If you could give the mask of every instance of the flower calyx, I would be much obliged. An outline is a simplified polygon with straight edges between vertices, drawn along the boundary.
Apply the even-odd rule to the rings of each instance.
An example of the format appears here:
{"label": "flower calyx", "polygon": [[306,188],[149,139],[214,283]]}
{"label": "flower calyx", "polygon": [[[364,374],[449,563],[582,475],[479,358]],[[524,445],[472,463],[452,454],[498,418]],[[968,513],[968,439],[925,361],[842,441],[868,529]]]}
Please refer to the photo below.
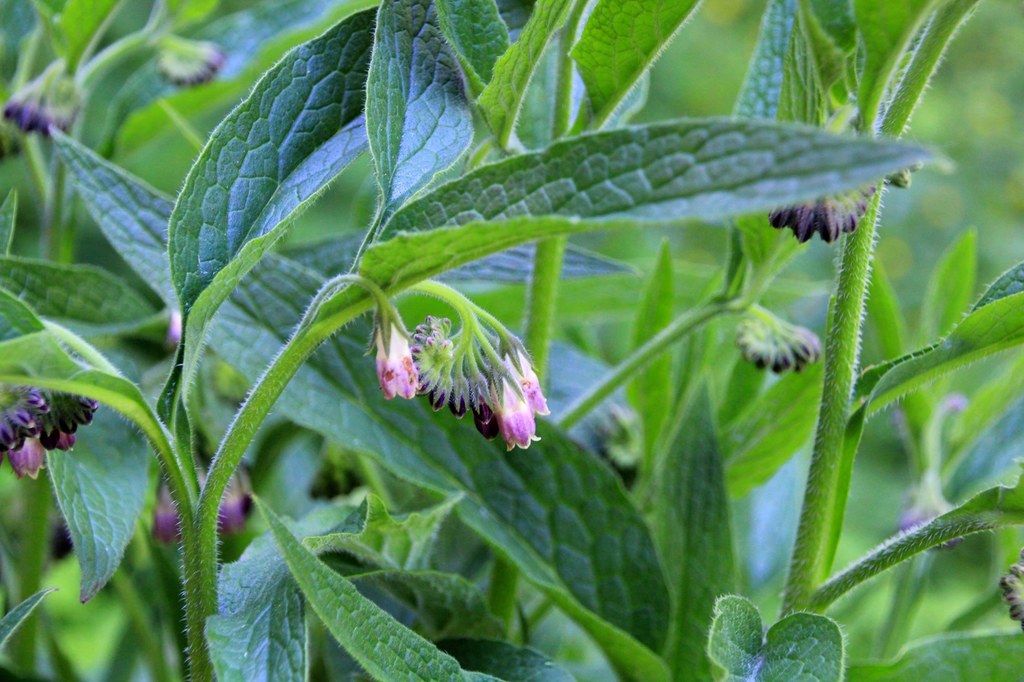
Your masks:
{"label": "flower calyx", "polygon": [[3,117],[26,133],[36,133],[48,138],[54,128],[65,132],[70,128],[80,109],[81,97],[73,79],[66,73],[63,61],[55,61],[37,77],[12,95],[3,108]]}
{"label": "flower calyx", "polygon": [[874,186],[864,190],[856,190],[851,192],[823,197],[808,203],[784,207],[770,212],[769,221],[775,229],[790,228],[800,243],[808,242],[816,232],[824,242],[833,243],[843,234],[854,232],[867,210],[868,201],[875,191]]}
{"label": "flower calyx", "polygon": [[817,362],[821,356],[821,346],[819,338],[808,329],[785,322],[767,311],[759,308],[753,308],[738,324],[736,334],[736,342],[744,358],[761,369],[768,368],[777,374],[791,371],[800,372],[808,365]]}
{"label": "flower calyx", "polygon": [[213,79],[223,66],[226,60],[226,54],[213,42],[191,40],[168,34],[160,40],[158,48],[157,66],[162,76],[171,83],[183,87],[188,87],[203,84]]}

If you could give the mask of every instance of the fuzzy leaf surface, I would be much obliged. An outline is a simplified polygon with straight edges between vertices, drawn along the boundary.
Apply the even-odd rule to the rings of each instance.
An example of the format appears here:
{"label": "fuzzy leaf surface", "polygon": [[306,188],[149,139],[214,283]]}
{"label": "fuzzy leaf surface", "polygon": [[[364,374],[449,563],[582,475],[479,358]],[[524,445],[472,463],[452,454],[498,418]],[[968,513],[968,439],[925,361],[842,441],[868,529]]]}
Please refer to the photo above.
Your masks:
{"label": "fuzzy leaf surface", "polygon": [[51,588],[39,591],[11,609],[0,621],[0,648],[3,647],[21,624],[34,610],[45,596],[56,589]]}
{"label": "fuzzy leaf surface", "polygon": [[850,682],[900,682],[908,680],[941,679],[950,682],[968,682],[972,680],[1011,680],[1019,675],[1019,663],[1024,657],[1024,642],[1019,633],[996,634],[956,633],[936,636],[912,642],[893,661],[856,664],[848,669],[846,679]]}
{"label": "fuzzy leaf surface", "polygon": [[441,29],[458,56],[467,77],[481,89],[492,78],[495,62],[510,46],[508,29],[494,0],[437,0],[436,5]]}

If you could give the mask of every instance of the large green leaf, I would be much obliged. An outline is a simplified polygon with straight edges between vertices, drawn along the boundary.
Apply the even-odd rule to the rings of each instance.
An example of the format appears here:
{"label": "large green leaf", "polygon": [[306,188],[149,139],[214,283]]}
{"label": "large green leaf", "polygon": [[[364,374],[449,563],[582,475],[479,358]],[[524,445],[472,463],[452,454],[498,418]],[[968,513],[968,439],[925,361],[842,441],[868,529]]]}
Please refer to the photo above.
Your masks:
{"label": "large green leaf", "polygon": [[437,0],[436,7],[441,29],[458,56],[469,82],[477,91],[481,90],[492,77],[495,62],[510,47],[508,29],[501,16],[495,0]]}
{"label": "large green leaf", "polygon": [[53,452],[48,455],[47,461],[58,504],[69,529],[81,571],[81,601],[88,601],[105,585],[120,564],[125,548],[132,537],[146,497],[150,459],[148,447],[138,433],[128,427],[109,410],[101,409],[92,425],[79,431],[77,443],[71,452]]}
{"label": "large green leaf", "polygon": [[1024,659],[1024,640],[1018,632],[1001,634],[958,633],[933,637],[913,642],[893,661],[852,665],[847,671],[847,682],[903,682],[909,680],[941,680],[945,682],[968,682],[974,680],[1016,680],[1020,674],[1020,661]]}
{"label": "large green leaf", "polygon": [[572,682],[575,678],[536,650],[524,647],[518,647],[507,642],[475,638],[473,639],[450,639],[439,642],[438,647],[456,658],[464,669],[487,674],[503,680],[522,682]]}
{"label": "large green leaf", "polygon": [[625,96],[649,68],[697,5],[699,0],[679,0],[667,3],[660,0],[641,0],[625,3],[620,0],[598,0],[588,18],[579,40],[571,51],[587,90],[595,123],[598,127],[607,120]]}
{"label": "large green leaf", "polygon": [[541,61],[547,44],[566,19],[571,5],[571,0],[538,0],[519,38],[496,62],[492,78],[479,97],[477,103],[495,134],[499,145],[504,148],[509,146],[521,104],[533,73]]}
{"label": "large green leaf", "polygon": [[901,2],[891,2],[887,0],[853,0],[854,14],[863,45],[864,57],[860,78],[858,101],[863,116],[870,116],[869,125],[873,123],[889,80],[897,68],[899,60],[917,30],[937,0],[905,0]]}
{"label": "large green leaf", "polygon": [[407,628],[362,595],[352,583],[339,574],[334,572],[307,550],[275,514],[264,506],[258,505],[284,558],[293,577],[310,605],[334,637],[374,678],[385,681],[406,682],[413,679],[428,682],[443,682],[463,679],[463,674],[456,660],[440,651],[429,642]]}
{"label": "large green leaf", "polygon": [[167,252],[167,227],[173,205],[171,200],[117,166],[105,160],[70,137],[54,132],[55,146],[75,185],[78,194],[109,243],[136,272],[158,293],[168,306],[178,307],[177,296],[170,276]]}
{"label": "large green leaf", "polygon": [[364,149],[366,140],[362,117],[366,69],[370,55],[373,12],[362,12],[338,24],[323,35],[294,49],[258,82],[248,97],[217,127],[187,178],[171,217],[168,234],[171,273],[186,319],[183,389],[187,394],[202,345],[207,323],[238,281],[282,235],[285,227]]}
{"label": "large green leaf", "polygon": [[665,657],[677,680],[705,680],[711,676],[710,662],[706,655],[707,634],[716,598],[736,588],[728,495],[726,491],[722,460],[716,438],[707,389],[703,388],[675,426],[677,434],[661,461],[652,483],[652,528],[666,570],[673,603],[673,611],[665,653]]}
{"label": "large green leaf", "polygon": [[453,165],[473,140],[472,117],[456,59],[441,32],[433,0],[397,0],[381,4],[377,19],[373,52],[367,83],[366,123],[370,148],[382,194],[380,219],[385,220],[398,207],[440,173]]}
{"label": "large green leaf", "polygon": [[344,552],[362,562],[384,568],[408,570],[420,570],[428,568],[428,557],[439,529],[458,499],[453,498],[433,508],[424,511],[411,513],[402,518],[397,519],[389,515],[381,499],[371,493],[357,512],[358,518],[347,523],[354,523],[354,529],[306,538],[303,543],[317,554],[329,552]]}
{"label": "large green leaf", "polygon": [[44,597],[56,588],[51,588],[42,590],[29,597],[9,611],[0,621],[0,648],[3,647],[21,624],[34,610]]}
{"label": "large green leaf", "polygon": [[8,193],[2,205],[0,205],[0,257],[9,254],[13,241],[16,220],[17,208],[17,194],[16,190],[12,189]]}
{"label": "large green leaf", "polygon": [[752,682],[786,682],[797,679],[809,682],[838,682],[843,679],[844,661],[844,645],[841,631],[835,622],[823,616],[807,613],[793,614],[776,623],[764,633],[759,612],[749,600],[738,596],[728,596],[720,598],[715,605],[715,617],[711,627],[708,652],[712,660],[718,667],[718,679]]}
{"label": "large green leaf", "polygon": [[95,266],[79,264],[63,264],[46,261],[9,256],[0,258],[0,285],[31,305],[38,314],[48,318],[65,321],[82,331],[96,333],[111,332],[136,327],[157,312],[151,304],[136,293],[131,286],[108,271]]}
{"label": "large green leaf", "polygon": [[770,0],[763,16],[757,43],[747,71],[742,89],[736,103],[735,112],[737,116],[751,118],[775,119],[778,109],[782,85],[784,60],[790,45],[790,39],[797,10],[797,0]]}
{"label": "large green leaf", "polygon": [[[352,450],[373,457],[399,476],[446,495],[464,494],[456,509],[465,521],[515,563],[563,609],[577,619],[614,658],[657,680],[665,677],[664,668],[651,649],[659,647],[667,622],[668,601],[654,547],[646,528],[611,471],[542,423],[539,431],[544,441],[513,457],[478,439],[471,425],[435,415],[425,403],[387,402],[380,397],[372,364],[363,357],[368,328],[356,324],[330,340],[298,373],[277,404],[295,421],[346,444]],[[211,340],[218,352],[250,378],[256,378],[286,339],[319,285],[319,278],[279,258],[268,267],[258,269],[243,283],[213,329]],[[335,406],[330,410],[308,409],[317,404]]]}

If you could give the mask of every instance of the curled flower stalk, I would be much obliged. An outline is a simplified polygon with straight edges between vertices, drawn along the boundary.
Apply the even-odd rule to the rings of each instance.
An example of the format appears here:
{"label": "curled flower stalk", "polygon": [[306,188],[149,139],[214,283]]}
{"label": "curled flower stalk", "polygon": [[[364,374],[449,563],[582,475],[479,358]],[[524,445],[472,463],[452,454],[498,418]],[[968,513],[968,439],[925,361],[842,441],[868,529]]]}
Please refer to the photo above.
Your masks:
{"label": "curled flower stalk", "polygon": [[1000,589],[1003,601],[1009,608],[1009,615],[1011,619],[1021,624],[1022,629],[1024,629],[1024,549],[1022,549],[1019,561],[1009,567],[1008,573],[1002,576],[999,582]]}
{"label": "curled flower stalk", "polygon": [[821,356],[821,345],[817,335],[805,328],[787,323],[762,308],[754,306],[737,325],[736,342],[746,360],[754,364],[760,369],[770,368],[775,374],[791,371],[800,372],[808,365],[818,362]]}
{"label": "curled flower stalk", "polygon": [[17,477],[29,476],[34,479],[45,465],[45,453],[51,450],[69,451],[76,442],[76,432],[79,426],[91,423],[94,413],[99,407],[96,401],[76,395],[54,391],[46,391],[30,386],[0,385],[0,459],[6,454]]}
{"label": "curled flower stalk", "polygon": [[874,186],[863,190],[823,197],[809,203],[784,207],[773,211],[769,217],[770,224],[777,229],[790,228],[800,243],[808,242],[816,233],[825,243],[832,243],[842,235],[854,232],[867,211],[868,201],[875,191]]}

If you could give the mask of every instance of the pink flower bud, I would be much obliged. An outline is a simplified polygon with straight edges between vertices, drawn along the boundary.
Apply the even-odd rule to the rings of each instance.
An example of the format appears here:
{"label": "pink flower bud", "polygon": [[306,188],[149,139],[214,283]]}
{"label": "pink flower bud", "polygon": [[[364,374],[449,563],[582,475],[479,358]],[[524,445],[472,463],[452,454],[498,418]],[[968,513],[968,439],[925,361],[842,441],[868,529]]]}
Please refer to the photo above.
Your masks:
{"label": "pink flower bud", "polygon": [[507,382],[503,382],[503,394],[494,415],[498,422],[499,429],[509,451],[517,447],[524,449],[528,448],[532,441],[540,440],[536,435],[536,425],[533,409]]}
{"label": "pink flower bud", "polygon": [[542,391],[540,381],[529,360],[524,354],[518,353],[518,360],[523,372],[518,372],[510,361],[507,363],[512,374],[517,377],[529,407],[537,414],[543,416],[551,414]]}
{"label": "pink flower bud", "polygon": [[27,438],[21,448],[9,452],[8,457],[13,470],[19,479],[27,475],[33,479],[37,478],[39,470],[45,466],[45,460],[46,450],[37,438]]}
{"label": "pink flower bud", "polygon": [[376,341],[378,350],[376,364],[379,382],[386,399],[392,399],[398,395],[408,400],[415,397],[419,384],[419,376],[411,354],[409,342],[404,332],[393,324],[390,330],[389,348],[385,349],[383,334],[378,330]]}

